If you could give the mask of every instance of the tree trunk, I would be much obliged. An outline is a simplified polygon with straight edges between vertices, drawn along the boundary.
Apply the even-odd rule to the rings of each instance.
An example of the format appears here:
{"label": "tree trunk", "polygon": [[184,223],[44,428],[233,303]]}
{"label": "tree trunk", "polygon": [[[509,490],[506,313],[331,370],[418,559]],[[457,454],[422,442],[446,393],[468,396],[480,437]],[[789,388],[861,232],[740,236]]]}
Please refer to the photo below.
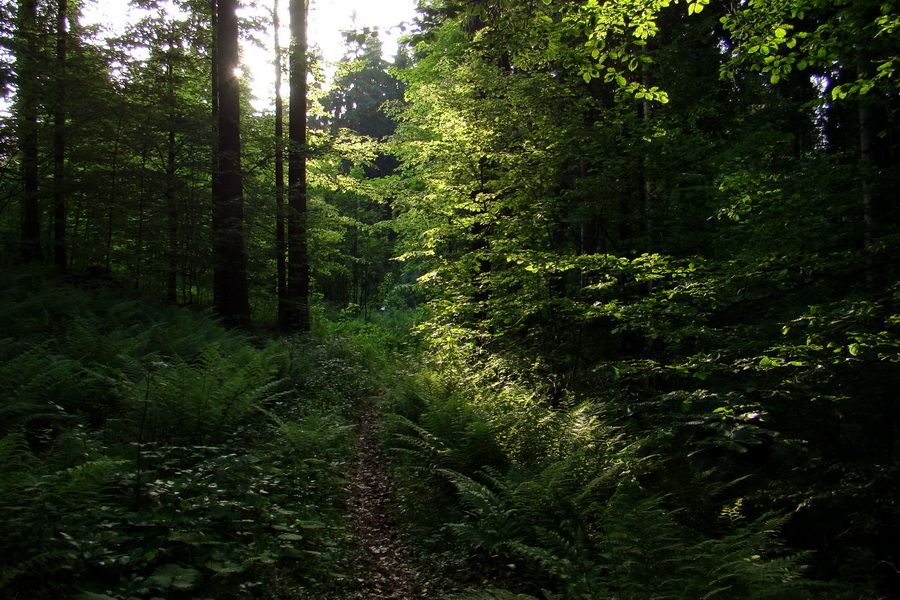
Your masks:
{"label": "tree trunk", "polygon": [[[211,115],[213,123],[218,127],[219,111],[219,99],[218,95],[219,85],[219,64],[218,43],[218,0],[210,0],[211,16],[211,47],[210,52],[212,61],[211,70]],[[211,187],[212,197],[214,202],[218,195],[218,186],[219,178],[218,174],[219,146],[218,136],[214,136],[212,140],[211,173]]]}
{"label": "tree trunk", "polygon": [[[175,76],[171,60],[166,63],[166,103],[169,107],[166,152],[166,163],[164,192],[167,228],[166,268],[165,281],[165,298],[167,303],[175,304],[177,299],[179,244],[179,218],[176,189],[177,185],[177,135],[175,130],[178,116],[175,107],[177,103],[175,95]],[[177,52],[174,31],[170,31],[169,35],[168,50],[169,55],[174,57]]]}
{"label": "tree trunk", "polygon": [[[146,259],[144,254],[145,246],[145,238],[147,190],[146,176],[149,150],[146,141],[141,147],[141,160],[139,172],[138,215],[138,224],[137,235],[131,255],[135,270],[134,278],[136,291],[140,292],[143,284],[143,276]],[[110,238],[112,226],[113,205],[110,204]]]}
{"label": "tree trunk", "polygon": [[870,249],[878,238],[890,231],[890,198],[884,182],[884,169],[888,167],[890,162],[888,145],[881,135],[887,126],[886,112],[883,107],[872,103],[863,98],[860,102],[859,114],[860,146],[863,177],[863,196],[865,224],[865,246]]}
{"label": "tree trunk", "polygon": [[276,261],[277,275],[278,323],[282,324],[286,323],[287,279],[285,216],[284,153],[284,110],[281,90],[282,80],[282,55],[279,32],[280,24],[278,0],[274,0],[273,17],[275,55],[275,178],[276,212]]}
{"label": "tree trunk", "polygon": [[[167,156],[165,186],[164,194],[166,203],[168,248],[167,247],[166,303],[175,304],[177,300],[178,244],[178,209],[176,201],[176,173],[177,169],[176,134],[174,129],[170,129],[167,138]],[[175,116],[170,115],[170,128],[174,126]]]}
{"label": "tree trunk", "polygon": [[308,258],[307,197],[306,163],[307,159],[307,28],[308,0],[290,0],[290,26],[292,37],[290,65],[289,136],[288,182],[289,186],[288,233],[288,264],[287,268],[288,290],[285,320],[282,325],[285,330],[297,333],[304,333],[310,330],[309,305],[310,271]]}
{"label": "tree trunk", "polygon": [[240,92],[238,79],[235,73],[239,62],[238,37],[237,0],[218,0],[217,23],[217,53],[218,95],[219,158],[217,167],[218,187],[213,201],[212,222],[214,279],[213,283],[214,303],[218,312],[231,326],[249,326],[250,315],[246,252],[244,247],[240,128]]}
{"label": "tree trunk", "polygon": [[105,271],[109,272],[111,268],[111,257],[113,245],[114,221],[114,208],[119,197],[118,181],[120,144],[123,137],[122,117],[120,116],[117,122],[116,132],[112,155],[112,167],[110,170],[110,178],[111,182],[107,199],[107,225],[104,258]]}
{"label": "tree trunk", "polygon": [[57,62],[56,103],[54,111],[53,152],[53,183],[54,265],[63,271],[67,266],[67,215],[65,185],[65,166],[66,148],[65,125],[66,118],[65,111],[66,68],[67,52],[67,29],[68,11],[67,0],[58,0],[56,35],[56,56]]}
{"label": "tree trunk", "polygon": [[42,259],[40,235],[41,229],[40,222],[39,175],[38,168],[39,162],[38,127],[37,69],[36,65],[38,52],[37,35],[37,11],[36,0],[20,0],[17,17],[17,34],[23,44],[17,56],[19,116],[18,136],[22,154],[22,172],[24,188],[20,254],[22,259],[27,261]]}
{"label": "tree trunk", "polygon": [[[859,139],[865,233],[864,242],[866,249],[874,249],[879,239],[892,232],[891,221],[892,204],[891,187],[885,175],[891,167],[890,146],[886,132],[888,128],[888,112],[881,100],[863,96],[859,100]],[[884,263],[884,259],[875,258],[874,263],[867,268],[866,279],[867,288],[870,293],[880,293],[895,280],[890,265]],[[872,76],[874,70],[873,61],[861,50],[857,56],[857,74],[860,78]]]}

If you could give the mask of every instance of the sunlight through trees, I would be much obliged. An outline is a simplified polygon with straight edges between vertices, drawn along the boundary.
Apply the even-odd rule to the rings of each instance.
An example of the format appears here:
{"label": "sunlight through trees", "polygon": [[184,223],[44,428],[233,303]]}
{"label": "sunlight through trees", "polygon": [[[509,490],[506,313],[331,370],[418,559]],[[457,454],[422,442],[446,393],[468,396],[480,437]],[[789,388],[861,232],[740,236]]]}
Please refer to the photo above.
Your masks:
{"label": "sunlight through trees", "polygon": [[[897,6],[872,0],[651,0],[422,0],[396,54],[383,24],[344,29],[339,58],[329,64],[316,45],[318,3],[305,0],[136,0],[122,29],[101,34],[86,22],[84,0],[0,0],[0,78],[5,106],[0,128],[0,513],[0,596],[84,600],[176,597],[349,599],[395,593],[426,600],[668,598],[889,598],[899,586],[900,414],[896,409],[900,355],[900,242]],[[386,522],[357,507],[365,489],[346,494],[349,473],[377,469],[379,507],[402,506],[397,557],[424,556],[419,565],[377,559],[394,533],[373,535]],[[395,563],[400,582],[376,571]]]}

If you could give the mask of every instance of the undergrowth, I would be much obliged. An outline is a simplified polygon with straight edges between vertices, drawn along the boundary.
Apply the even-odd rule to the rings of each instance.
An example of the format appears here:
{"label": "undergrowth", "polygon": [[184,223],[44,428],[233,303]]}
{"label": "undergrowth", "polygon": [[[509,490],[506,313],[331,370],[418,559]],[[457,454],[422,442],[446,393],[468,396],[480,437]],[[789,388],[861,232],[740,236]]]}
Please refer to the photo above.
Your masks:
{"label": "undergrowth", "polygon": [[99,600],[145,598],[288,598],[344,578],[342,563],[346,541],[342,509],[344,464],[349,452],[354,404],[377,385],[363,347],[340,335],[266,341],[225,329],[211,314],[188,309],[161,308],[96,290],[80,290],[37,277],[2,274],[0,284],[0,551],[0,596],[6,598]]}
{"label": "undergrowth", "polygon": [[[867,583],[850,587],[806,578],[809,553],[786,547],[781,538],[788,515],[761,511],[746,494],[744,482],[713,480],[705,470],[685,475],[677,436],[660,434],[660,430],[638,431],[628,424],[614,398],[589,398],[557,408],[539,400],[533,388],[510,376],[495,375],[490,386],[488,368],[445,361],[434,370],[411,374],[399,382],[384,406],[384,436],[403,480],[407,509],[437,549],[449,544],[478,558],[485,585],[456,596],[454,600],[541,598],[567,600],[745,599],[877,598]],[[692,487],[702,511],[683,502],[684,491]],[[678,485],[671,485],[672,476],[686,475]]]}
{"label": "undergrowth", "polygon": [[[0,275],[0,598],[82,600],[339,598],[353,556],[344,514],[344,482],[358,400],[373,395],[381,398],[382,432],[403,487],[406,520],[420,532],[420,551],[431,553],[434,577],[469,585],[452,600],[875,599],[869,577],[843,578],[841,584],[808,578],[809,553],[788,547],[782,539],[793,515],[767,507],[768,481],[745,468],[743,428],[720,430],[728,415],[703,416],[703,398],[648,398],[640,408],[643,427],[629,404],[613,393],[547,402],[545,393],[497,356],[431,355],[431,368],[422,368],[415,336],[408,334],[416,313],[377,314],[371,321],[318,321],[316,332],[303,338],[265,339],[226,330],[209,312],[159,307],[93,290],[79,290],[37,277]],[[777,446],[791,457],[800,450]]]}

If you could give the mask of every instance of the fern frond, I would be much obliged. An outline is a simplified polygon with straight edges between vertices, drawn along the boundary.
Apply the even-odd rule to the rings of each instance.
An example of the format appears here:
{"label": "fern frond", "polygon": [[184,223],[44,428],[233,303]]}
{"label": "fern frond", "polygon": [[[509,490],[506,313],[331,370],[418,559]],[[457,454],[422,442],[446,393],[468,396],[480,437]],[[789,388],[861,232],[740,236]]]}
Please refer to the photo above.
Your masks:
{"label": "fern frond", "polygon": [[390,432],[391,450],[398,451],[402,449],[418,451],[428,464],[433,464],[436,457],[447,454],[450,450],[441,439],[425,428],[405,417],[398,415],[391,415],[386,421],[384,427]]}
{"label": "fern frond", "polygon": [[455,487],[464,506],[477,515],[488,515],[504,509],[505,500],[486,486],[460,473],[447,469],[443,468],[436,470]]}
{"label": "fern frond", "polygon": [[67,399],[80,385],[80,369],[77,363],[65,357],[51,354],[45,346],[37,346],[10,360],[0,370],[0,392],[6,399],[0,410],[0,420],[6,432],[17,430],[27,430],[32,424],[38,422],[43,427],[70,421],[74,416],[61,405],[67,404]]}
{"label": "fern frond", "polygon": [[510,489],[501,488],[496,492],[485,485],[467,476],[449,469],[439,469],[438,473],[453,485],[456,490],[461,504],[467,509],[468,517],[463,522],[446,524],[454,533],[474,548],[487,549],[496,554],[509,554],[508,544],[523,539],[526,528],[520,517],[520,511],[513,500]]}

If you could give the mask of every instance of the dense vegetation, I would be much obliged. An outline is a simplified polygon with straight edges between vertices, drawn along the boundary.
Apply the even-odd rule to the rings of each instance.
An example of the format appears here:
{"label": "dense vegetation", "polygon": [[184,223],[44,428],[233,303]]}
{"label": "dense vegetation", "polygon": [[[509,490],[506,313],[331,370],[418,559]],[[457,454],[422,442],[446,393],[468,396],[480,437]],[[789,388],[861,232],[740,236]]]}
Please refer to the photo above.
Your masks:
{"label": "dense vegetation", "polygon": [[3,443],[0,447],[0,505],[3,515],[0,554],[3,558],[0,588],[6,598],[180,597],[179,592],[201,591],[205,597],[296,597],[291,590],[302,582],[326,581],[342,570],[335,557],[346,540],[342,530],[342,462],[349,451],[353,407],[374,390],[376,379],[365,371],[360,349],[332,330],[322,337],[327,341],[263,340],[228,331],[210,315],[185,308],[158,308],[136,300],[125,300],[105,290],[86,290],[47,282],[41,276],[3,274],[2,328]]}
{"label": "dense vegetation", "polygon": [[[418,552],[431,556],[435,578],[452,578],[460,563],[478,572],[441,599],[896,598],[900,585],[900,412],[896,408],[900,357],[897,56],[900,15],[894,2],[863,0],[717,1],[421,0],[417,24],[392,66],[384,60],[377,31],[347,32],[347,54],[329,88],[315,53],[291,56],[291,81],[315,82],[292,100],[289,139],[283,139],[283,110],[253,112],[245,88],[223,115],[224,40],[235,35],[220,19],[234,4],[180,1],[181,13],[141,0],[147,16],[124,36],[101,42],[79,23],[75,0],[3,0],[0,81],[10,101],[0,134],[2,277],[0,284],[0,590],[10,598],[341,598],[355,557],[344,506],[354,421],[363,402],[378,401],[382,434]],[[292,0],[289,17],[296,32],[308,5]],[[243,35],[258,35],[268,24],[243,22]],[[300,309],[311,315],[311,333],[297,323]]]}

